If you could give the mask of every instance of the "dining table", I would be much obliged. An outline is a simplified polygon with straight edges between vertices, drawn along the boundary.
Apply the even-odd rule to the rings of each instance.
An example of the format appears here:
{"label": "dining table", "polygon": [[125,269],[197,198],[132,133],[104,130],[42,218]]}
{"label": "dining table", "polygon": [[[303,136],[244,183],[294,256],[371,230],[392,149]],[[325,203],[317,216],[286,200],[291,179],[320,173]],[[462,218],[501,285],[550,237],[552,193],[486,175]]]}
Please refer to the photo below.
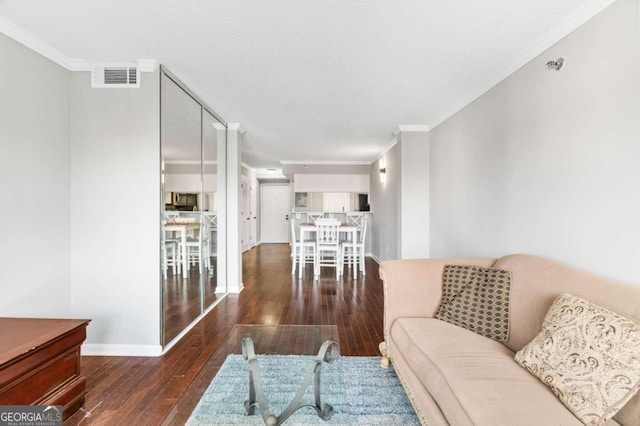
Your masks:
{"label": "dining table", "polygon": [[178,232],[180,236],[180,253],[182,265],[183,278],[189,278],[189,272],[187,250],[187,236],[188,232],[199,232],[200,228],[200,223],[196,222],[172,222],[164,224],[165,237],[166,239],[166,234],[170,232],[173,236],[173,232]]}
{"label": "dining table", "polygon": [[[357,242],[357,234],[360,227],[358,225],[352,224],[342,223],[339,229],[339,233],[347,234],[347,238],[351,237],[354,247]],[[304,247],[304,241],[306,237],[316,231],[317,228],[315,224],[311,223],[303,223],[298,225],[300,238],[301,247]],[[304,262],[304,256],[299,256],[299,261],[298,274],[299,278],[302,278],[302,273]],[[357,278],[358,264],[357,256],[354,256],[354,264],[352,268],[353,272],[353,279]]]}

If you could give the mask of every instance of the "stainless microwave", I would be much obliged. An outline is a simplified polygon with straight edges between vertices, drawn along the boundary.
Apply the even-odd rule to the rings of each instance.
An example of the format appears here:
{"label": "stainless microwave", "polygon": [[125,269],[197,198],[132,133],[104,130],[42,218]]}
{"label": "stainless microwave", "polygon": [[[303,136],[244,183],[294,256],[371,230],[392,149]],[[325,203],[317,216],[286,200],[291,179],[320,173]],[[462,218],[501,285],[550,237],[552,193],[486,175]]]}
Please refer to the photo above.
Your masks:
{"label": "stainless microwave", "polygon": [[197,207],[198,194],[192,193],[182,193],[172,192],[172,203],[174,206],[187,207]]}

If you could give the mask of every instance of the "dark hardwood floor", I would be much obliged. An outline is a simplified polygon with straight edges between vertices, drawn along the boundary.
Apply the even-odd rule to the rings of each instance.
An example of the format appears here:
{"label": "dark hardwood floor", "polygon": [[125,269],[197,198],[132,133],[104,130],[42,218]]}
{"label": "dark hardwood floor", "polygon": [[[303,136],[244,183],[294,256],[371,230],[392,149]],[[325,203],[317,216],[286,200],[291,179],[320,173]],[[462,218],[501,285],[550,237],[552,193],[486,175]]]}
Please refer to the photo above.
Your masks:
{"label": "dark hardwood floor", "polygon": [[[314,281],[311,267],[306,270],[302,279],[292,276],[288,244],[266,244],[255,248],[243,255],[243,281],[246,288],[238,295],[229,295],[164,356],[155,358],[139,357],[82,357],[82,370],[87,379],[88,392],[83,408],[65,421],[65,425],[94,424],[117,425],[137,425],[182,424],[223,361],[220,351],[216,352],[236,324],[295,325],[333,325],[337,327],[341,354],[345,356],[364,356],[379,355],[377,347],[382,340],[383,289],[378,273],[378,264],[367,257],[367,275],[354,280],[348,273],[337,283],[330,269],[323,271],[319,280]],[[291,346],[290,353],[297,353],[296,341],[282,341]]]}
{"label": "dark hardwood floor", "polygon": [[[167,272],[167,279],[163,279],[163,327],[164,345],[169,342],[201,314],[201,303],[200,274],[198,265],[190,266],[190,273],[188,279],[179,274],[173,275],[171,271]],[[217,276],[209,273],[204,282],[204,303],[205,309],[221,297],[221,293],[216,293],[217,285]],[[217,257],[210,258],[213,271],[217,271]]]}

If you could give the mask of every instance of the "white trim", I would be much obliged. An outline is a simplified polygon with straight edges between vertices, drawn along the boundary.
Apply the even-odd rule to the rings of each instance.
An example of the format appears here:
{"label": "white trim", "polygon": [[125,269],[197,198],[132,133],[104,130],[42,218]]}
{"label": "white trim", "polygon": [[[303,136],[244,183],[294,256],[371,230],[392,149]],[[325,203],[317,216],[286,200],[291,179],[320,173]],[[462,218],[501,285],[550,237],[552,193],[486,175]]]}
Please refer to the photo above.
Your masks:
{"label": "white trim", "polygon": [[230,131],[234,130],[240,132],[238,133],[243,134],[245,133],[245,129],[242,128],[239,123],[227,123],[227,129]]}
{"label": "white trim", "polygon": [[[75,72],[86,71],[90,71],[90,64],[88,60],[79,58],[68,58],[66,65],[62,64],[61,65],[66,68],[70,71]],[[46,54],[42,55],[50,59]],[[31,46],[26,46],[29,47]]]}
{"label": "white trim", "polygon": [[[227,285],[226,289],[228,293],[239,293],[243,290],[242,275],[241,218],[241,157],[242,135],[238,123],[228,124],[226,143],[217,146],[226,145],[226,152],[224,156],[226,163],[225,173],[226,177],[225,187],[227,188],[226,195],[225,215],[226,225],[226,262]],[[222,158],[219,152],[218,158]],[[218,181],[219,187],[222,182]]]}
{"label": "white trim", "polygon": [[216,299],[209,307],[194,320],[165,346],[162,351],[161,356],[165,354],[187,334],[193,328],[213,309],[226,297],[228,293],[226,293],[221,295],[221,297]]}
{"label": "white trim", "polygon": [[238,285],[232,288],[229,284],[227,287],[227,290],[228,294],[239,294],[244,289],[244,285],[241,281]]}
{"label": "white trim", "polygon": [[369,254],[365,254],[365,256],[371,257],[376,263],[380,264],[381,262],[376,256],[371,253]]}
{"label": "white trim", "polygon": [[161,356],[163,353],[161,345],[138,345],[116,344],[98,344],[84,343],[81,347],[81,356],[135,356],[154,357]]}
{"label": "white trim", "polygon": [[[286,183],[282,182],[272,182],[264,181],[259,183],[260,199],[260,237],[260,241],[262,244],[262,233],[265,228],[264,223],[264,216],[262,213],[264,210],[264,202],[265,198],[263,192],[265,187],[283,186],[288,188],[287,195],[287,206],[291,207],[291,192],[293,188],[291,182]],[[289,229],[291,227],[288,223],[287,238],[288,241],[284,242],[268,242],[264,244],[277,243],[289,243],[291,238]],[[289,220],[291,220],[291,216],[294,212],[288,212]]]}
{"label": "white trim", "polygon": [[[19,26],[4,17],[0,16],[0,32],[59,65],[70,71],[91,71],[91,64],[87,59],[79,58],[71,58],[58,49]],[[157,67],[157,61],[154,59],[139,59],[135,61],[139,72],[153,72]]]}
{"label": "white trim", "polygon": [[367,161],[315,161],[311,160],[307,161],[297,160],[281,160],[280,163],[284,165],[370,165],[371,163]]}
{"label": "white trim", "polygon": [[256,172],[257,170],[257,169],[249,165],[243,161],[241,161],[241,166],[246,168],[252,171]]}
{"label": "white trim", "polygon": [[470,95],[456,102],[442,115],[428,126],[433,129],[446,120],[461,110],[525,65],[551,47],[556,43],[599,13],[614,2],[616,0],[592,0],[580,8],[574,13],[561,22],[561,24],[537,40],[534,44],[524,51],[502,72],[498,74],[481,85]]}
{"label": "white trim", "polygon": [[0,15],[0,32],[11,38],[59,65],[71,71],[90,71],[90,66],[87,60],[75,58],[70,58],[59,50]]}
{"label": "white trim", "polygon": [[137,59],[136,62],[139,72],[152,72],[156,70],[157,66],[157,61],[154,59]]}
{"label": "white trim", "polygon": [[[176,345],[187,333],[191,331],[196,324],[198,324],[205,314],[201,314],[185,328],[178,334],[166,345],[164,347],[161,354],[164,355]],[[215,306],[216,302],[213,306]]]}
{"label": "white trim", "polygon": [[397,129],[393,132],[396,137],[399,133],[404,132],[428,132],[432,129],[427,125],[398,125]]}
{"label": "white trim", "polygon": [[396,136],[382,152],[380,155],[370,162],[367,164],[372,165],[379,160],[385,156],[387,152],[395,146],[398,142],[398,140]]}

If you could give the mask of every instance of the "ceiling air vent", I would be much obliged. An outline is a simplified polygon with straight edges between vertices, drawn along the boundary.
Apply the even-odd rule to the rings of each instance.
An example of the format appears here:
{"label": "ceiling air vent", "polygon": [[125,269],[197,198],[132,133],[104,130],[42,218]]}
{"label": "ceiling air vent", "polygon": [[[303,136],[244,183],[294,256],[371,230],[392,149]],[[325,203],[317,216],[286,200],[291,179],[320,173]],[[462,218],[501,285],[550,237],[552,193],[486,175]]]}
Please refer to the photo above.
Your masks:
{"label": "ceiling air vent", "polygon": [[136,65],[121,64],[115,65],[94,64],[91,68],[92,78],[92,88],[140,88],[140,71]]}

